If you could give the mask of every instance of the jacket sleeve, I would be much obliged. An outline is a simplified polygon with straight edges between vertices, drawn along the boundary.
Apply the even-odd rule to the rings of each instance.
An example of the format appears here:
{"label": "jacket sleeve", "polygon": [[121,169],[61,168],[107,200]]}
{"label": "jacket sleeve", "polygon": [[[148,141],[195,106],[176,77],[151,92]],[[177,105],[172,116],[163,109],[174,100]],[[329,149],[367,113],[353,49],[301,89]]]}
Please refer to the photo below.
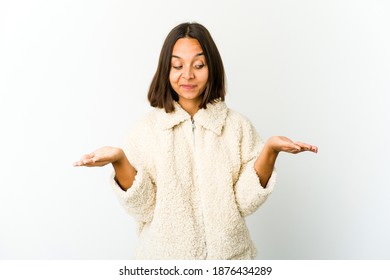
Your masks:
{"label": "jacket sleeve", "polygon": [[147,223],[152,220],[155,206],[156,188],[154,183],[150,174],[149,158],[151,151],[149,153],[142,152],[145,148],[145,143],[148,141],[141,136],[145,134],[142,126],[138,125],[130,134],[123,146],[123,149],[129,161],[137,171],[135,178],[131,187],[125,192],[118,184],[114,178],[116,173],[114,171],[110,177],[111,185],[121,204],[127,212],[141,223]]}
{"label": "jacket sleeve", "polygon": [[254,168],[254,164],[261,151],[263,148],[264,144],[261,140],[252,124],[248,120],[244,120],[242,127],[241,152],[241,165],[239,177],[234,186],[235,195],[238,208],[242,216],[246,216],[251,214],[257,210],[262,203],[264,203],[272,191],[276,182],[276,172],[274,168],[266,187],[261,186],[259,178]]}

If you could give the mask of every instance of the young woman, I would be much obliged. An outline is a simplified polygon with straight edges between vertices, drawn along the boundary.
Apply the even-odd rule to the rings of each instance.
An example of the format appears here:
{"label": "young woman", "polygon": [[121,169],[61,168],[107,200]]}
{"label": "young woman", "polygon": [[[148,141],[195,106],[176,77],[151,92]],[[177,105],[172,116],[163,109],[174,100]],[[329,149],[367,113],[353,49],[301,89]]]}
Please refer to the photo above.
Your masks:
{"label": "young woman", "polygon": [[139,228],[139,244],[136,255],[138,259],[254,259],[256,252],[245,223],[245,217],[258,209],[272,191],[275,181],[274,165],[279,152],[297,153],[305,151],[317,152],[317,147],[299,142],[294,142],[284,136],[273,136],[263,143],[248,119],[227,107],[225,103],[225,75],[222,61],[216,46],[206,27],[196,23],[183,23],[174,28],[168,35],[162,47],[157,70],[151,84],[148,96],[150,103],[155,109],[135,125],[124,148],[104,147],[83,156],[74,166],[103,166],[111,163],[114,169],[112,185],[125,209],[137,220]]}

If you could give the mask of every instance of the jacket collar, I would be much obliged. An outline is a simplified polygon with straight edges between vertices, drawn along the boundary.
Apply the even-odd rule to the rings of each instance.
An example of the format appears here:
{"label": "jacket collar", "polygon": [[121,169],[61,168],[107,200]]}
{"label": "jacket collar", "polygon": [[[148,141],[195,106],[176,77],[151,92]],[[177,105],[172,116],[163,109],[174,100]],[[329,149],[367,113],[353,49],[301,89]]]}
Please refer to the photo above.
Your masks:
{"label": "jacket collar", "polygon": [[[203,126],[204,128],[212,131],[218,135],[220,135],[224,126],[227,115],[228,110],[225,102],[221,101],[216,101],[216,103],[208,103],[206,109],[201,108],[193,117],[195,124]],[[187,120],[191,120],[191,116],[176,102],[174,103],[175,111],[170,113],[166,113],[163,109],[159,109],[158,114],[158,121],[162,129],[171,129],[177,125]]]}

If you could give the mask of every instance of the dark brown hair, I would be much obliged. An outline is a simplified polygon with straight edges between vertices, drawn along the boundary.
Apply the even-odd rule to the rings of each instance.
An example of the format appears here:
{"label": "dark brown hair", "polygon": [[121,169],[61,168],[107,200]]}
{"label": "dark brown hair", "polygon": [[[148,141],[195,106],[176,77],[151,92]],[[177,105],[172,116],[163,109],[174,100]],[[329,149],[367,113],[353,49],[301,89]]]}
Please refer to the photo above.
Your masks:
{"label": "dark brown hair", "polygon": [[156,72],[151,83],[148,94],[148,99],[151,106],[159,108],[164,108],[167,113],[174,112],[174,105],[173,101],[178,101],[178,96],[171,86],[169,81],[169,77],[171,66],[171,61],[173,48],[177,40],[183,38],[190,38],[197,39],[202,49],[206,59],[206,64],[208,68],[208,80],[202,96],[202,101],[199,108],[206,108],[207,104],[220,100],[224,101],[226,92],[225,87],[225,74],[222,60],[216,45],[207,29],[203,25],[196,23],[182,23],[171,30],[167,36],[162,47]]}

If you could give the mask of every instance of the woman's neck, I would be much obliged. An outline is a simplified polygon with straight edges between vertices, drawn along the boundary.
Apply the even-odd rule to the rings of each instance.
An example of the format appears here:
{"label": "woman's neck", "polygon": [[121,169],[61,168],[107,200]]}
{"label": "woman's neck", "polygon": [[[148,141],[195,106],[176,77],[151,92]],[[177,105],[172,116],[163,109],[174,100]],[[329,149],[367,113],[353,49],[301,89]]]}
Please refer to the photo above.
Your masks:
{"label": "woman's neck", "polygon": [[188,100],[179,100],[178,102],[183,109],[192,117],[196,114],[199,109],[200,103],[200,101]]}

